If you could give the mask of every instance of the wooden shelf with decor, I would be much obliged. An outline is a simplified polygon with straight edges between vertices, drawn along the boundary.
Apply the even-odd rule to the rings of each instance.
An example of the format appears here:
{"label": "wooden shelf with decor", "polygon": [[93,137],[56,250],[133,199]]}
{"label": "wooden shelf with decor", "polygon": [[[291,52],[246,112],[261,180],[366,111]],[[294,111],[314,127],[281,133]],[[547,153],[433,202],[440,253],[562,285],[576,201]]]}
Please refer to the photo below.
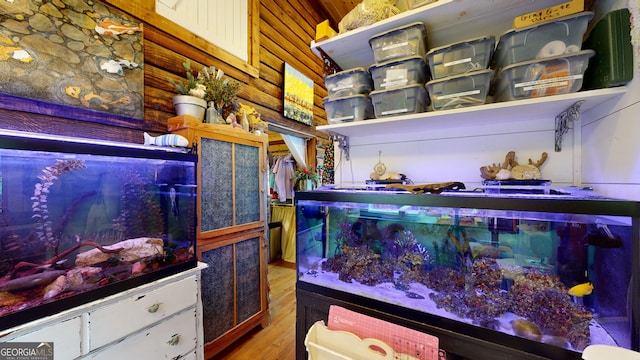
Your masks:
{"label": "wooden shelf with decor", "polygon": [[202,291],[205,358],[210,358],[256,326],[266,326],[268,321],[267,282],[267,223],[266,218],[267,210],[266,191],[268,179],[267,153],[268,139],[266,134],[260,136],[226,125],[203,123],[188,115],[168,119],[168,131],[186,137],[198,155],[197,176],[197,239],[198,259],[209,266],[202,274]]}

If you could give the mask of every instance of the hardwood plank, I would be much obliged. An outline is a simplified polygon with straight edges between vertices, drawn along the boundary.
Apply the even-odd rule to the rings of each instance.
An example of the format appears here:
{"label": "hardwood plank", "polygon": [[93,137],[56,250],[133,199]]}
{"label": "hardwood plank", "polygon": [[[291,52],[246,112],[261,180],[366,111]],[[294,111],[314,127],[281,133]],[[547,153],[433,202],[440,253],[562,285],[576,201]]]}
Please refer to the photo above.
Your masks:
{"label": "hardwood plank", "polygon": [[270,291],[270,324],[264,328],[258,327],[248,333],[226,349],[209,360],[251,359],[256,360],[295,360],[295,291],[296,273],[295,264],[287,263],[280,259],[268,265],[268,275]]}

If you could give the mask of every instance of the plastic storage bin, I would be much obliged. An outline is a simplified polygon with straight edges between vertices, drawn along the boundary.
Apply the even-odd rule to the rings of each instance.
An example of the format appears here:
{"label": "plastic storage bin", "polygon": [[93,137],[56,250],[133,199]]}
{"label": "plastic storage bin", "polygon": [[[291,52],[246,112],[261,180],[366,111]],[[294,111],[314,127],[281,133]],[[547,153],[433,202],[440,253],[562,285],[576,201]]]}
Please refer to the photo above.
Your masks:
{"label": "plastic storage bin", "polygon": [[577,92],[582,86],[584,73],[588,66],[590,57],[594,55],[594,50],[584,50],[577,53],[545,59],[527,61],[508,66],[498,73],[494,86],[496,101],[504,101],[522,99]]}
{"label": "plastic storage bin", "polygon": [[415,84],[423,84],[428,80],[428,76],[426,64],[423,58],[419,56],[412,56],[383,63],[371,65],[369,68],[373,82],[373,86],[375,90],[381,90],[395,88]]}
{"label": "plastic storage bin", "polygon": [[344,97],[333,99],[329,99],[329,97],[324,97],[323,102],[329,124],[335,124],[345,122],[359,121],[372,118],[374,113],[371,100],[367,95],[360,94],[352,96]]}
{"label": "plastic storage bin", "polygon": [[360,94],[367,94],[372,90],[373,86],[370,73],[365,68],[354,68],[325,76],[324,79],[325,85],[328,92],[328,98],[333,99]]}
{"label": "plastic storage bin", "polygon": [[582,41],[589,22],[593,16],[593,12],[587,11],[521,29],[512,29],[501,36],[495,52],[493,68],[499,70],[509,65],[538,58],[545,58],[559,56],[565,54],[579,52],[582,48]]}
{"label": "plastic storage bin", "polygon": [[373,51],[374,57],[374,61],[378,63],[387,61],[392,59],[416,55],[424,57],[427,49],[426,40],[426,30],[424,24],[420,22],[416,22],[407,25],[392,29],[382,33],[373,36],[369,39],[369,43]]}
{"label": "plastic storage bin", "polygon": [[465,41],[433,49],[428,52],[426,56],[430,72],[433,79],[437,79],[441,78],[484,69],[488,68],[494,52],[495,44],[495,36],[485,36],[483,37]]}
{"label": "plastic storage bin", "polygon": [[595,50],[595,56],[590,59],[590,64],[585,74],[583,89],[597,89],[624,85],[633,79],[634,68],[633,63],[633,49],[630,32],[630,12],[626,8],[607,13],[593,28],[584,43],[583,47]]}
{"label": "plastic storage bin", "polygon": [[486,69],[478,71],[430,81],[426,85],[431,101],[431,105],[434,110],[439,110],[462,107],[485,104],[491,84],[493,78],[494,70]]}
{"label": "plastic storage bin", "polygon": [[427,110],[429,103],[427,92],[423,85],[417,84],[386,90],[377,90],[370,93],[374,109],[375,117],[377,118],[400,115],[423,112]]}

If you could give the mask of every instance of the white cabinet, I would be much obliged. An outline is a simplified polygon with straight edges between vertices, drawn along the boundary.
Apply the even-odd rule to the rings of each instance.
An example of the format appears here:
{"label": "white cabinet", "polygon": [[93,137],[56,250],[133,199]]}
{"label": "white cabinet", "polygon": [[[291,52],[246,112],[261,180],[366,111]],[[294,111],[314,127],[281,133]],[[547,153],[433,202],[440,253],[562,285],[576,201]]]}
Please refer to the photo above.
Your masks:
{"label": "white cabinet", "polygon": [[52,342],[54,346],[54,359],[59,360],[82,358],[109,359],[172,359],[176,358],[203,359],[202,307],[200,293],[200,272],[206,265],[201,264],[196,268],[188,270],[69,310],[6,330],[0,333],[0,342]]}
{"label": "white cabinet", "polygon": [[[578,101],[585,100],[579,109],[582,113],[613,98],[619,97],[627,91],[627,87],[619,87],[530,99],[488,104],[466,108],[438,111],[330,125],[318,126],[318,130],[359,139],[359,143],[371,143],[383,141],[408,141],[422,139],[447,138],[453,130],[459,136],[473,136],[491,133],[508,133],[515,128],[525,126],[537,132],[537,125],[530,119],[552,119]],[[373,36],[396,27],[419,21],[426,25],[428,47],[433,48],[484,35],[494,35],[497,39],[511,27],[515,16],[566,2],[565,0],[439,0],[434,3],[408,11],[368,26],[359,28],[318,43],[312,41],[311,48],[321,57],[328,57],[343,69],[362,67],[366,68],[375,62],[368,40]]]}

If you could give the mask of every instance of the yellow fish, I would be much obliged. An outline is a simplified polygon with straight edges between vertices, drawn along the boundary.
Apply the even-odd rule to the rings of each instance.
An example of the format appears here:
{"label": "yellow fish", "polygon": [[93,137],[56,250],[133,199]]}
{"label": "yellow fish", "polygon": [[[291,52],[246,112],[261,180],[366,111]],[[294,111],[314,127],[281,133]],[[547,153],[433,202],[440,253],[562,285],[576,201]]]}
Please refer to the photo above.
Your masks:
{"label": "yellow fish", "polygon": [[568,292],[569,294],[570,295],[578,297],[582,297],[586,295],[590,295],[593,291],[594,287],[591,281],[576,285],[570,288]]}
{"label": "yellow fish", "polygon": [[542,337],[542,333],[539,327],[535,323],[522,319],[516,319],[511,322],[514,333],[519,336],[524,337],[531,340],[539,341]]}

